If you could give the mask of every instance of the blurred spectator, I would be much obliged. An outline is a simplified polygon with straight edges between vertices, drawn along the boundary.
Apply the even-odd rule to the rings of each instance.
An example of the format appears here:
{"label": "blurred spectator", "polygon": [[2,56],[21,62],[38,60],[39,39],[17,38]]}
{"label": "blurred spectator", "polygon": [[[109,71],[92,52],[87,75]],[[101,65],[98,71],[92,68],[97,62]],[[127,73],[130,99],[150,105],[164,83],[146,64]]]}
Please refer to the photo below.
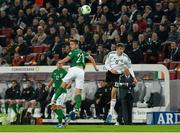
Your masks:
{"label": "blurred spectator", "polygon": [[75,2],[72,0],[67,0],[66,3],[67,1],[67,5],[66,6],[70,13],[71,14],[77,14],[78,12],[77,11],[78,7],[77,2]]}
{"label": "blurred spectator", "polygon": [[[112,40],[109,40],[106,34],[103,34],[102,37],[102,43],[103,47],[109,49],[110,51],[111,45]],[[119,38],[120,41],[120,38],[118,34],[115,36],[116,40],[117,42]],[[119,37],[116,37],[117,36]]]}
{"label": "blurred spectator", "polygon": [[108,23],[107,19],[105,15],[101,15],[100,19],[100,23],[99,23],[103,31],[105,31],[108,27]]}
{"label": "blurred spectator", "polygon": [[83,35],[80,35],[79,46],[80,50],[81,48],[82,50],[87,52],[89,49],[88,45],[85,41],[85,39]]}
{"label": "blurred spectator", "polygon": [[155,63],[153,64],[157,63],[158,59],[158,53],[160,53],[161,49],[161,43],[158,39],[158,37],[157,33],[153,32],[155,33],[152,33],[152,37],[150,38],[148,38],[148,44],[147,51],[146,51],[148,54],[148,60],[147,58],[148,63]]}
{"label": "blurred spectator", "polygon": [[85,25],[84,28],[83,35],[85,39],[85,42],[88,44],[90,44],[92,39],[92,32],[91,34],[89,25]]}
{"label": "blurred spectator", "polygon": [[19,29],[16,30],[16,33],[15,42],[18,42],[18,38],[21,37],[23,37],[23,30],[19,28]]}
{"label": "blurred spectator", "polygon": [[162,4],[160,3],[156,3],[155,8],[154,15],[153,13],[154,18],[153,16],[153,22],[156,23],[160,23],[161,19],[164,14],[164,12],[162,8]]}
{"label": "blurred spectator", "polygon": [[47,55],[44,53],[43,52],[40,56],[40,58],[37,62],[37,65],[41,66],[45,66],[48,65],[47,60]]}
{"label": "blurred spectator", "polygon": [[106,6],[103,6],[103,13],[106,17],[108,22],[114,22],[114,15],[110,10],[108,7],[109,6],[104,5]]}
{"label": "blurred spectator", "polygon": [[102,14],[102,6],[100,5],[97,6],[97,10],[96,14],[94,14],[92,18],[90,23],[93,25],[98,24],[100,23],[100,19]]}
{"label": "blurred spectator", "polygon": [[54,57],[52,56],[56,54],[59,55],[60,58],[62,53],[62,48],[64,44],[63,45],[63,41],[62,43],[59,36],[55,36],[55,40],[54,43],[51,44],[49,49],[47,53],[47,56],[51,59]]}
{"label": "blurred spectator", "polygon": [[13,26],[9,17],[7,13],[7,12],[2,10],[1,12],[0,10],[0,20],[1,24],[0,22],[0,28],[11,28]]}
{"label": "blurred spectator", "polygon": [[98,63],[104,63],[103,60],[104,62],[104,57],[107,53],[107,52],[102,45],[100,45],[97,47],[96,60]]}
{"label": "blurred spectator", "polygon": [[177,25],[175,24],[171,24],[170,29],[170,31],[168,37],[168,41],[180,41],[180,33],[178,32],[177,31]]}
{"label": "blurred spectator", "polygon": [[47,15],[48,11],[44,8],[40,8],[39,13],[37,17],[39,20],[44,20],[46,23],[48,19]]}
{"label": "blurred spectator", "polygon": [[76,28],[72,28],[70,33],[70,37],[74,39],[79,41],[80,37],[80,36],[77,29]]}
{"label": "blurred spectator", "polygon": [[128,54],[132,62],[132,64],[138,64],[143,63],[143,59],[144,61],[143,56],[143,52],[141,50],[137,41],[133,41],[132,46],[132,50],[128,53],[130,54]]}
{"label": "blurred spectator", "polygon": [[18,16],[16,22],[16,26],[17,24],[18,28],[25,29],[27,25],[28,21],[28,19],[25,14],[23,10],[21,8],[18,12]]}
{"label": "blurred spectator", "polygon": [[14,56],[12,60],[12,66],[23,66],[24,64],[24,57],[19,55],[18,53],[14,53]]}
{"label": "blurred spectator", "polygon": [[52,45],[54,42],[55,38],[57,34],[56,32],[57,32],[55,27],[51,27],[50,30],[50,32],[44,41],[44,43],[48,45]]}
{"label": "blurred spectator", "polygon": [[81,36],[83,34],[84,26],[85,26],[85,22],[84,17],[80,15],[77,19],[77,23],[76,21],[77,25],[76,23],[78,32]]}
{"label": "blurred spectator", "polygon": [[93,37],[91,44],[89,47],[92,53],[96,53],[97,48],[99,44],[101,44],[100,36],[98,34],[94,34]]}
{"label": "blurred spectator", "polygon": [[133,24],[132,29],[133,39],[136,41],[138,41],[138,37],[140,33],[139,31],[139,27],[138,24],[134,23],[136,24]]}
{"label": "blurred spectator", "polygon": [[131,10],[130,19],[129,17],[130,21],[131,22],[136,22],[137,18],[138,11],[137,6],[136,4],[132,4],[131,7],[130,12]]}
{"label": "blurred spectator", "polygon": [[167,62],[176,61],[180,61],[180,48],[179,48],[177,43],[175,42],[171,42],[170,49],[169,53],[166,55],[166,59],[163,61]]}
{"label": "blurred spectator", "polygon": [[17,43],[16,45],[13,39],[10,39],[10,41],[7,47],[7,49],[6,49],[9,55],[9,56],[13,56],[13,55],[15,52],[15,50],[17,46]]}
{"label": "blurred spectator", "polygon": [[127,54],[133,50],[132,45],[133,47],[133,36],[130,32],[127,37],[127,41],[125,47],[125,53]]}
{"label": "blurred spectator", "polygon": [[63,8],[65,8],[65,1],[63,0],[58,0],[58,5],[56,5],[57,7],[57,12],[60,13],[61,13]]}
{"label": "blurred spectator", "polygon": [[151,7],[147,5],[146,7],[145,5],[144,15],[143,13],[143,18],[146,20],[150,19],[152,21],[153,20],[153,16],[152,7]]}
{"label": "blurred spectator", "polygon": [[62,11],[62,12],[59,17],[59,20],[58,20],[61,24],[61,25],[65,26],[66,29],[69,33],[71,25],[71,24],[73,21],[73,20],[70,14],[69,13],[67,8],[63,8]]}
{"label": "blurred spectator", "polygon": [[165,42],[167,40],[168,36],[168,32],[167,27],[163,24],[162,23],[159,27],[159,31],[156,33],[158,33],[158,37],[161,42]]}
{"label": "blurred spectator", "polygon": [[148,48],[148,46],[146,42],[144,34],[139,34],[138,38],[138,42],[140,46],[140,49],[144,52],[146,52]]}
{"label": "blurred spectator", "polygon": [[99,1],[94,0],[90,0],[91,14],[92,15],[96,14],[98,5],[99,5],[98,2]]}
{"label": "blurred spectator", "polygon": [[36,33],[37,33],[38,26],[39,24],[39,20],[36,18],[34,18],[32,24],[32,31]]}
{"label": "blurred spectator", "polygon": [[123,15],[127,14],[128,12],[127,6],[126,5],[122,5],[119,17],[117,21],[118,25],[119,23],[119,26],[122,20]]}
{"label": "blurred spectator", "polygon": [[2,52],[0,56],[2,58],[9,64],[10,64],[11,58],[10,54],[5,46],[2,50]]}
{"label": "blurred spectator", "polygon": [[34,31],[33,33],[31,27],[28,27],[26,33],[24,35],[24,39],[27,45],[30,46],[32,45],[31,42],[32,39],[35,35]]}
{"label": "blurred spectator", "polygon": [[29,46],[26,45],[28,44],[25,44],[23,37],[18,37],[18,39],[17,46],[15,50],[18,54],[19,52],[19,55],[25,55],[29,54]]}
{"label": "blurred spectator", "polygon": [[9,66],[6,60],[1,57],[0,58],[0,66]]}
{"label": "blurred spectator", "polygon": [[126,26],[125,25],[121,25],[120,28],[119,33],[121,42],[124,43],[125,43],[127,39],[127,35]]}
{"label": "blurred spectator", "polygon": [[175,7],[174,3],[170,2],[169,1],[168,8],[167,12],[164,13],[167,15],[169,21],[172,23],[176,20],[175,19],[177,11]]}
{"label": "blurred spectator", "polygon": [[60,26],[59,28],[59,32],[60,40],[61,38],[62,42],[65,42],[66,39],[68,39],[69,35],[66,30],[64,26]]}
{"label": "blurred spectator", "polygon": [[141,33],[146,31],[147,21],[143,18],[141,14],[137,14],[137,19],[136,23],[137,23],[139,28],[139,32],[141,32]]}
{"label": "blurred spectator", "polygon": [[160,23],[161,24],[166,25],[167,29],[170,25],[170,23],[166,15],[163,15],[161,20]]}
{"label": "blurred spectator", "polygon": [[35,35],[31,41],[31,42],[33,46],[37,45],[41,45],[43,43],[47,36],[45,32],[44,34],[44,30],[42,26],[38,26],[38,31]]}
{"label": "blurred spectator", "polygon": [[180,32],[180,14],[177,14],[175,19],[174,24],[176,24],[178,29],[178,32]]}
{"label": "blurred spectator", "polygon": [[29,7],[30,8],[26,8],[26,13],[25,11],[26,15],[27,19],[28,17],[28,21],[26,23],[28,27],[32,26],[32,24],[34,17],[35,17],[31,8]]}
{"label": "blurred spectator", "polygon": [[114,39],[117,34],[118,36],[118,34],[117,30],[115,30],[112,23],[110,23],[108,24],[108,28],[104,33],[106,36],[107,34],[107,39],[109,40],[113,40]]}
{"label": "blurred spectator", "polygon": [[126,28],[126,32],[129,32],[131,29],[131,23],[129,18],[127,14],[125,14],[122,16],[121,23],[120,21],[119,25],[124,25]]}
{"label": "blurred spectator", "polygon": [[67,56],[70,50],[69,46],[68,45],[64,45],[66,46],[62,47],[62,54],[60,58],[61,59],[62,59]]}

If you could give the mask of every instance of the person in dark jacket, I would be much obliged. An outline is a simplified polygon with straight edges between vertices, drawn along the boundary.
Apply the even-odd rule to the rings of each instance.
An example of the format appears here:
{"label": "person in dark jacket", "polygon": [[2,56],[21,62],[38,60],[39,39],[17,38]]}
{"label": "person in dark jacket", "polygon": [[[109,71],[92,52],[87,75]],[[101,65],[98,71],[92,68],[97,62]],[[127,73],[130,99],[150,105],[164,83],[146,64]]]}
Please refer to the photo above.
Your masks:
{"label": "person in dark jacket", "polygon": [[169,53],[166,55],[166,59],[163,61],[167,62],[176,61],[180,61],[180,48],[179,48],[177,43],[175,42],[171,42],[170,49]]}
{"label": "person in dark jacket", "polygon": [[129,56],[132,62],[132,64],[138,64],[143,63],[143,59],[144,61],[143,56],[143,52],[141,50],[139,45],[137,41],[133,41],[132,47],[134,48],[129,52]]}
{"label": "person in dark jacket", "polygon": [[11,87],[8,88],[5,93],[5,109],[7,115],[8,113],[8,109],[10,105],[15,113],[16,114],[18,114],[17,108],[16,107],[17,101],[15,100],[20,99],[20,87],[16,80],[13,80],[11,83]]}
{"label": "person in dark jacket", "polygon": [[132,123],[132,110],[133,106],[134,92],[135,83],[131,74],[130,73],[128,68],[125,68],[124,71],[123,75],[120,76],[119,85],[119,91],[118,100],[115,106],[115,111],[117,112],[118,116],[117,121],[120,123],[122,123],[122,118],[123,120],[125,125],[131,125]]}
{"label": "person in dark jacket", "polygon": [[[30,101],[34,99],[35,93],[35,91],[31,80],[27,80],[26,83],[27,86],[23,88],[25,89],[22,90],[21,97],[21,103],[25,105],[24,106],[23,115],[27,113],[27,111],[30,105]],[[32,110],[29,110],[28,113],[29,111],[29,116],[31,111],[32,114]]]}
{"label": "person in dark jacket", "polygon": [[101,118],[105,119],[107,116],[109,110],[111,97],[111,87],[107,86],[107,83],[104,81],[100,81],[97,91],[95,94],[95,104],[96,116],[97,118]]}
{"label": "person in dark jacket", "polygon": [[42,111],[40,111],[42,115],[42,116],[40,117],[45,118],[45,112],[46,102],[47,104],[46,99],[48,95],[48,91],[45,90],[45,85],[40,82],[38,82],[36,83],[37,87],[31,101],[29,101],[30,106],[32,109],[32,115],[34,115],[34,112],[35,108],[38,104],[39,102],[41,110]]}

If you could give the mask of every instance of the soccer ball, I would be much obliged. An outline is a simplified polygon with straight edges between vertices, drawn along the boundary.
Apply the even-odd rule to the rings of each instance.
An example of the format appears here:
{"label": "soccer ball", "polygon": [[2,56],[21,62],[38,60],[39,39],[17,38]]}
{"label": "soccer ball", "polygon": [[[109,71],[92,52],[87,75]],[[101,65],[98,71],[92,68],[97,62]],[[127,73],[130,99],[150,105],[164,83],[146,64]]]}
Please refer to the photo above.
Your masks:
{"label": "soccer ball", "polygon": [[81,13],[84,15],[89,14],[91,11],[91,7],[88,5],[83,5],[81,8]]}

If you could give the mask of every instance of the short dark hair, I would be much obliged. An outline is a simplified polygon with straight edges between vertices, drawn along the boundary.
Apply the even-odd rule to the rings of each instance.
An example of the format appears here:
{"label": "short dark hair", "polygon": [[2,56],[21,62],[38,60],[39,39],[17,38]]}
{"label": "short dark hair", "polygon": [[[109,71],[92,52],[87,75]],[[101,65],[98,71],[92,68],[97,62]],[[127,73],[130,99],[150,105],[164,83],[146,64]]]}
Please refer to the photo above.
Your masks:
{"label": "short dark hair", "polygon": [[69,42],[75,42],[73,43],[79,44],[79,41],[76,39],[70,38]]}
{"label": "short dark hair", "polygon": [[125,48],[125,45],[122,43],[117,43],[116,46],[116,48],[120,47]]}

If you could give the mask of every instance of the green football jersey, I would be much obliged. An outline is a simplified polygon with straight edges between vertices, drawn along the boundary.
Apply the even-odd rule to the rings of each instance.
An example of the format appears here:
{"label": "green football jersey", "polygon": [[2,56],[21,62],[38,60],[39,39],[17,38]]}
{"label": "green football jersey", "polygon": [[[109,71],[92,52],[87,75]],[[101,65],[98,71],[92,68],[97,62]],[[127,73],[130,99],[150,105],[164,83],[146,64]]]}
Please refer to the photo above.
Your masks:
{"label": "green football jersey", "polygon": [[[57,90],[60,88],[62,81],[62,80],[65,76],[67,73],[68,72],[64,69],[63,68],[59,69],[56,69],[52,72],[51,77],[53,80],[53,88],[54,86],[56,91]],[[66,92],[65,88],[64,91],[65,92]]]}
{"label": "green football jersey", "polygon": [[89,56],[89,54],[79,49],[75,49],[71,51],[70,51],[68,55],[71,59],[71,65],[70,66],[72,67],[76,66],[80,66],[85,67],[86,61],[86,60]]}

